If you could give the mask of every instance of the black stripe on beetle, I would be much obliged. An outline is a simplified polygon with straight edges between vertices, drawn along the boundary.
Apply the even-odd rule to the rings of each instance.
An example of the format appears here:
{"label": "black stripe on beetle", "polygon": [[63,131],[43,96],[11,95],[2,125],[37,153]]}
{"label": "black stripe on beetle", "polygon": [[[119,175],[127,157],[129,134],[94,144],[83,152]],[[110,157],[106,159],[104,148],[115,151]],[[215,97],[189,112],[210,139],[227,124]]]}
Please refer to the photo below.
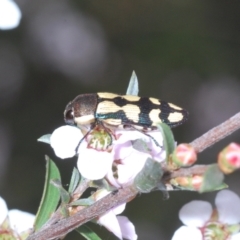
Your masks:
{"label": "black stripe on beetle", "polygon": [[84,125],[91,125],[93,126],[100,122],[108,125],[117,127],[122,125],[133,126],[138,126],[144,128],[155,129],[158,123],[165,123],[171,127],[175,127],[185,122],[188,117],[188,112],[185,110],[173,104],[155,98],[151,98],[127,95],[119,95],[111,93],[95,93],[91,94],[83,94],[78,96],[66,106],[64,113],[64,119],[67,124],[76,125],[80,127]]}

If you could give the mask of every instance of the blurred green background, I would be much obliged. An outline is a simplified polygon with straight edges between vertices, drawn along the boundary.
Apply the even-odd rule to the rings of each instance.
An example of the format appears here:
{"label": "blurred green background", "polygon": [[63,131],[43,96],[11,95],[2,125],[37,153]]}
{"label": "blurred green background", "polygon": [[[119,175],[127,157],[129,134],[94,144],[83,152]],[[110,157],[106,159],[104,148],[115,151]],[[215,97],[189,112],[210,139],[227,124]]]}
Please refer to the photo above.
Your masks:
{"label": "blurred green background", "polygon": [[[43,189],[45,170],[45,154],[49,155],[60,168],[64,185],[68,184],[72,169],[76,163],[76,159],[61,160],[56,157],[49,145],[37,142],[37,138],[64,124],[63,113],[66,104],[78,94],[104,91],[125,94],[132,71],[136,71],[140,85],[140,95],[160,98],[185,108],[190,112],[190,118],[187,123],[173,130],[177,142],[190,142],[208,130],[230,117],[240,110],[240,1],[181,1],[177,0],[167,1],[138,0],[104,1],[89,0],[45,1],[16,0],[22,12],[22,19],[18,28],[6,31],[0,31],[0,195],[7,201],[9,209],[16,208],[36,213]],[[171,192],[169,200],[164,200],[161,191],[148,194],[142,194],[128,204],[124,213],[135,225],[140,240],[170,239],[174,231],[182,224],[178,218],[178,212],[181,206],[192,199],[205,199],[214,202],[215,193],[200,194],[192,192]],[[218,151],[231,141],[240,142],[240,133],[237,132],[199,155],[199,163],[215,163]],[[240,174],[237,172],[225,178],[231,189],[240,194],[239,180]],[[101,227],[96,227],[99,234],[106,240],[117,239]],[[82,239],[76,234],[70,234],[66,239]]]}

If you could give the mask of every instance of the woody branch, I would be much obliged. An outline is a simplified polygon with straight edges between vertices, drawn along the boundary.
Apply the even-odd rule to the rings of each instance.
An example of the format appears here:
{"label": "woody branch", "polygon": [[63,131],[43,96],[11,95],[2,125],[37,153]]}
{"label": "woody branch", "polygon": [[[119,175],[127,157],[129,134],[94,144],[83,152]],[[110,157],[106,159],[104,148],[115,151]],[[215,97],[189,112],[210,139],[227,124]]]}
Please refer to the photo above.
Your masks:
{"label": "woody branch", "polygon": [[[56,239],[63,236],[85,223],[101,215],[122,203],[127,202],[133,198],[138,194],[138,190],[133,186],[131,186],[118,190],[115,194],[114,192],[99,200],[92,205],[84,209],[72,216],[56,221],[52,222],[52,225],[48,225],[37,232],[30,235],[26,240],[32,240],[36,239],[40,240],[51,239]],[[194,148],[198,152],[202,152],[207,148],[213,145],[222,139],[231,134],[240,128],[240,113],[237,113],[229,119],[217,126],[213,128],[201,136],[190,143]],[[178,176],[187,176],[193,174],[200,174],[205,172],[206,166],[200,165],[202,166],[196,165],[189,168],[183,169],[179,169],[169,174],[169,179],[174,178]]]}

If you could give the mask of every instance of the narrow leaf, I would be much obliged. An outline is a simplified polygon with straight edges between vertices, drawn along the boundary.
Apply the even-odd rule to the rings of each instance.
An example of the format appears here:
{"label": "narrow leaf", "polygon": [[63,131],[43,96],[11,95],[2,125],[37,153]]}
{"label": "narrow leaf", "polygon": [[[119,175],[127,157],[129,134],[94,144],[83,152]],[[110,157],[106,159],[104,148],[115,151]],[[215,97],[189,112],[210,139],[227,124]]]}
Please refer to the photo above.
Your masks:
{"label": "narrow leaf", "polygon": [[166,124],[164,123],[160,123],[158,126],[158,127],[160,130],[163,136],[163,144],[166,151],[166,155],[167,157],[174,151],[175,147],[175,143],[173,134],[170,127]]}
{"label": "narrow leaf", "polygon": [[37,141],[42,142],[49,144],[50,144],[50,140],[51,134],[47,134],[45,135],[44,135],[37,139]]}
{"label": "narrow leaf", "polygon": [[143,168],[137,175],[134,180],[134,185],[138,188],[140,192],[147,193],[159,187],[159,182],[160,182],[163,175],[163,171],[159,162],[157,162],[154,160],[150,158],[148,158],[145,163],[144,167]]}
{"label": "narrow leaf", "polygon": [[84,225],[80,226],[80,227],[76,229],[76,231],[88,240],[101,240],[101,239],[95,232],[94,233],[92,229],[85,225]]}
{"label": "narrow leaf", "polygon": [[127,95],[131,95],[138,96],[139,89],[137,76],[134,70],[133,72],[129,82],[128,88],[126,94]]}
{"label": "narrow leaf", "polygon": [[109,191],[112,191],[117,190],[115,188],[110,185],[109,185],[108,181],[105,180],[105,179],[101,179],[99,180],[95,180],[91,182],[89,186],[95,188],[100,188],[98,189],[102,188],[105,189]]}
{"label": "narrow leaf", "polygon": [[222,188],[226,185],[223,184],[224,176],[224,175],[220,170],[217,164],[211,164],[207,169],[204,174],[204,180],[201,189],[200,188],[199,192],[205,192],[217,190]]}
{"label": "narrow leaf", "polygon": [[66,204],[69,203],[70,197],[69,193],[64,189],[62,185],[60,180],[58,179],[52,179],[51,181],[51,185],[52,184],[58,189],[59,189],[60,194],[62,203]]}
{"label": "narrow leaf", "polygon": [[66,205],[62,204],[61,203],[60,211],[62,215],[62,216],[66,218],[67,217],[69,217],[69,211]]}
{"label": "narrow leaf", "polygon": [[76,188],[78,185],[80,181],[81,177],[81,176],[77,168],[74,167],[72,174],[70,183],[68,191],[69,193],[73,193]]}
{"label": "narrow leaf", "polygon": [[36,217],[34,225],[34,227],[36,231],[40,229],[46,222],[48,220],[55,210],[58,204],[60,198],[60,194],[58,189],[51,184],[51,180],[55,179],[59,179],[61,181],[59,170],[55,164],[50,158],[46,157],[46,172],[44,188],[43,194],[39,208]]}

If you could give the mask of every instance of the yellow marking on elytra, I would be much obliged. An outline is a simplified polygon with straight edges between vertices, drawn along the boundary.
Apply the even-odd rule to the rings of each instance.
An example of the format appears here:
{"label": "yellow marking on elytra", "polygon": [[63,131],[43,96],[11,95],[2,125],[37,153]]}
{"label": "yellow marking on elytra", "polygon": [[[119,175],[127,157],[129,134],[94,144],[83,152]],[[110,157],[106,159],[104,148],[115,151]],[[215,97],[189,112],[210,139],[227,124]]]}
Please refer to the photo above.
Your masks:
{"label": "yellow marking on elytra", "polygon": [[126,105],[121,108],[124,112],[127,118],[131,120],[136,123],[140,122],[139,121],[139,114],[141,110],[140,109],[138,106],[132,104],[128,104]]}
{"label": "yellow marking on elytra", "polygon": [[105,114],[110,113],[114,113],[122,109],[120,108],[122,107],[117,106],[114,102],[105,100],[105,101],[100,102],[97,106],[97,108],[96,112],[98,113]]}
{"label": "yellow marking on elytra", "polygon": [[140,99],[140,97],[138,96],[129,95],[125,95],[121,97],[129,101],[139,101]]}
{"label": "yellow marking on elytra", "polygon": [[[141,110],[140,109],[137,105],[131,104],[127,104],[121,107],[117,106],[114,102],[105,100],[107,101],[100,102],[97,107],[97,113],[106,114],[111,113],[115,113],[119,111],[123,111],[128,119],[138,124],[139,120],[138,114],[139,114]],[[120,124],[122,123],[121,119],[105,119],[104,121],[108,123],[109,124],[115,125]],[[121,123],[118,123],[119,122]]]}
{"label": "yellow marking on elytra", "polygon": [[77,124],[78,125],[82,125],[89,124],[95,121],[95,119],[94,115],[84,115],[86,116],[76,117],[75,116],[75,121]]}
{"label": "yellow marking on elytra", "polygon": [[169,114],[168,119],[169,121],[175,123],[173,122],[177,122],[183,120],[183,114],[178,112],[174,112]]}
{"label": "yellow marking on elytra", "polygon": [[102,92],[104,93],[97,93],[97,95],[101,98],[113,99],[114,98],[119,96],[119,95],[112,93]]}
{"label": "yellow marking on elytra", "polygon": [[98,93],[96,94],[100,97],[98,98],[103,98],[111,100],[112,99],[117,98],[115,97],[120,97],[127,100],[128,101],[139,101],[141,97],[137,96],[129,95],[118,95],[118,94],[103,92],[105,93]]}
{"label": "yellow marking on elytra", "polygon": [[181,110],[183,109],[171,103],[168,103],[168,105],[172,108],[176,110]]}
{"label": "yellow marking on elytra", "polygon": [[[161,122],[162,122],[160,118],[159,117],[160,112],[161,114],[161,110],[159,109],[152,109],[149,114],[149,117],[152,122],[152,125],[156,126],[157,122],[158,123]],[[155,125],[154,123],[155,123],[156,123]]]}
{"label": "yellow marking on elytra", "polygon": [[103,122],[108,124],[111,125],[118,126],[122,124],[122,123],[121,119],[109,119],[111,118],[102,120]]}
{"label": "yellow marking on elytra", "polygon": [[160,103],[158,99],[150,97],[149,99],[153,104],[160,105]]}

